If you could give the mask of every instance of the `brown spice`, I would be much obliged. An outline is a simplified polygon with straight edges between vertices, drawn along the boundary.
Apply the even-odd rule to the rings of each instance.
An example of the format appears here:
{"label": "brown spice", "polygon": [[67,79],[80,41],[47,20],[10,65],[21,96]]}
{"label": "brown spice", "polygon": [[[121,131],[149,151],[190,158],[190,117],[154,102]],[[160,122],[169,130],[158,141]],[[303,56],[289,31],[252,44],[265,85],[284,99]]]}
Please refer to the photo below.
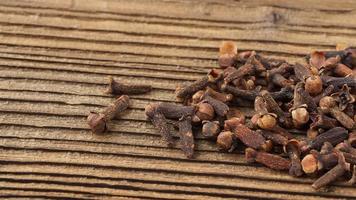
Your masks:
{"label": "brown spice", "polygon": [[110,75],[109,80],[109,85],[106,91],[107,94],[121,95],[126,94],[142,94],[150,92],[152,90],[152,86],[148,85],[137,85],[133,84],[127,85],[129,84],[124,84],[114,80]]}
{"label": "brown spice", "polygon": [[91,111],[87,119],[87,121],[93,133],[102,133],[106,131],[107,129],[107,123],[111,120],[117,115],[127,109],[129,105],[129,97],[126,95],[122,95],[124,96],[119,97],[104,110],[102,112],[98,113]]}

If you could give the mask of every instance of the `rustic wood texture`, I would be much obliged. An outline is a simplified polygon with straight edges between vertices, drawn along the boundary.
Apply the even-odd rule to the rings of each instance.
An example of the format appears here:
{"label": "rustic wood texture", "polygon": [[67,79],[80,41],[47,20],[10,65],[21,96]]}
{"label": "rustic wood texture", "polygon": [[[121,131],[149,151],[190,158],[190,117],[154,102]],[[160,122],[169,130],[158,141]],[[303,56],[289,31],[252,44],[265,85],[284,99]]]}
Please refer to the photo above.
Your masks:
{"label": "rustic wood texture", "polygon": [[[348,0],[302,1],[260,0],[155,0],[0,0],[0,190],[1,199],[11,198],[20,199],[226,199],[356,199],[356,189],[338,181],[329,192],[316,192],[311,188],[312,178],[293,178],[286,173],[273,171],[259,165],[247,165],[240,153],[220,153],[213,142],[198,137],[196,159],[186,159],[178,147],[166,148],[156,131],[144,116],[144,107],[148,102],[175,101],[174,92],[176,85],[185,81],[192,81],[202,76],[207,70],[217,66],[216,61],[218,46],[223,39],[236,41],[240,50],[256,50],[271,57],[284,58],[291,62],[302,61],[304,55],[315,49],[332,50],[338,42],[356,46],[356,1]],[[110,133],[101,136],[91,135],[85,120],[89,110],[99,110],[114,99],[103,93],[109,74],[126,83],[138,82],[152,85],[154,89],[150,94],[132,96],[132,107],[110,126]]]}

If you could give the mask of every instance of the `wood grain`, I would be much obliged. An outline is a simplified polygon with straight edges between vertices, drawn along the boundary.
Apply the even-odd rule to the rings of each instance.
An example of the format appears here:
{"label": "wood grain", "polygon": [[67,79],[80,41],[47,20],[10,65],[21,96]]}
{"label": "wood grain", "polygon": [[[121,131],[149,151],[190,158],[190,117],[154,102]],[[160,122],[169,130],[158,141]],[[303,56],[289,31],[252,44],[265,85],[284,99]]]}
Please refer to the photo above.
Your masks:
{"label": "wood grain", "polygon": [[[256,50],[269,57],[286,59],[290,62],[305,62],[303,57],[313,50],[331,50],[337,43],[356,44],[356,2],[348,0],[303,1],[259,0],[198,0],[194,1],[182,0],[63,0],[59,1],[31,0],[1,0],[0,6],[0,199],[304,199],[356,199],[355,188],[338,181],[329,192],[316,192],[310,186],[314,179],[307,177],[296,179],[283,172],[276,172],[259,165],[246,164],[242,152],[226,153],[218,151],[213,141],[205,140],[198,132],[195,159],[186,159],[178,147],[166,148],[157,132],[144,116],[144,108],[148,103],[160,101],[175,102],[174,91],[178,84],[195,80],[217,65],[216,59],[219,44],[223,40],[234,40],[238,45],[239,50]],[[131,96],[132,101],[129,110],[110,124],[110,133],[103,135],[91,135],[85,119],[89,111],[101,109],[116,98],[103,93],[110,75],[125,83],[138,82],[153,85],[152,93]],[[250,109],[240,108],[249,116],[253,115]]]}

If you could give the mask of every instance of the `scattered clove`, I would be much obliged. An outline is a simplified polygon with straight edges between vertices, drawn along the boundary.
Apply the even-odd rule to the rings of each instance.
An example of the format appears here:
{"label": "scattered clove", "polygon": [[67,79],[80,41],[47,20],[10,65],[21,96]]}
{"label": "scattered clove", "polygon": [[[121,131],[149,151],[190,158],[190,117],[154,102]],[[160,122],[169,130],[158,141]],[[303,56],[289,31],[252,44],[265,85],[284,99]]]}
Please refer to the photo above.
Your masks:
{"label": "scattered clove", "polygon": [[99,113],[91,111],[88,117],[87,116],[87,121],[93,133],[97,133],[97,134],[105,132],[107,129],[107,123],[111,120],[117,115],[127,109],[129,105],[129,98],[127,95],[123,95],[115,100],[114,102],[109,105],[106,109]]}
{"label": "scattered clove", "polygon": [[106,91],[107,94],[121,95],[126,94],[142,94],[150,92],[152,89],[153,88],[149,85],[127,85],[114,80],[110,75],[109,80],[109,85]]}

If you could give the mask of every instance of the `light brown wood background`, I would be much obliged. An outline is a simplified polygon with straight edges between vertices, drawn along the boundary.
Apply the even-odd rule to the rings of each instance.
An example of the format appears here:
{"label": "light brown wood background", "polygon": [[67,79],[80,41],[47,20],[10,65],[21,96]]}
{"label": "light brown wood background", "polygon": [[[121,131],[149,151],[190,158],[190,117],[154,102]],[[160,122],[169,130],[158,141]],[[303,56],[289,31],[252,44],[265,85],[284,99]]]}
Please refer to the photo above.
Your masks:
{"label": "light brown wood background", "polygon": [[[272,171],[264,167],[245,164],[242,154],[231,154],[218,152],[213,142],[198,138],[196,160],[186,160],[178,148],[166,149],[159,136],[144,116],[144,106],[151,101],[174,101],[174,89],[177,84],[199,78],[216,65],[218,46],[223,39],[236,41],[240,50],[256,50],[268,56],[285,58],[291,62],[300,61],[302,57],[314,49],[326,50],[334,48],[338,42],[356,46],[356,1],[349,0],[297,1],[267,0],[199,0],[195,1],[177,0],[0,0],[0,185],[0,198],[96,199],[243,199],[247,198],[288,199],[349,199],[356,198],[356,189],[340,182],[331,188],[331,192],[315,192],[310,186],[312,178],[292,178],[287,173]],[[103,136],[95,136],[89,132],[85,119],[90,110],[99,110],[112,101],[112,97],[103,94],[108,74],[127,83],[139,82],[153,85],[154,91],[150,94],[132,97],[132,108],[111,126],[111,132]]]}

